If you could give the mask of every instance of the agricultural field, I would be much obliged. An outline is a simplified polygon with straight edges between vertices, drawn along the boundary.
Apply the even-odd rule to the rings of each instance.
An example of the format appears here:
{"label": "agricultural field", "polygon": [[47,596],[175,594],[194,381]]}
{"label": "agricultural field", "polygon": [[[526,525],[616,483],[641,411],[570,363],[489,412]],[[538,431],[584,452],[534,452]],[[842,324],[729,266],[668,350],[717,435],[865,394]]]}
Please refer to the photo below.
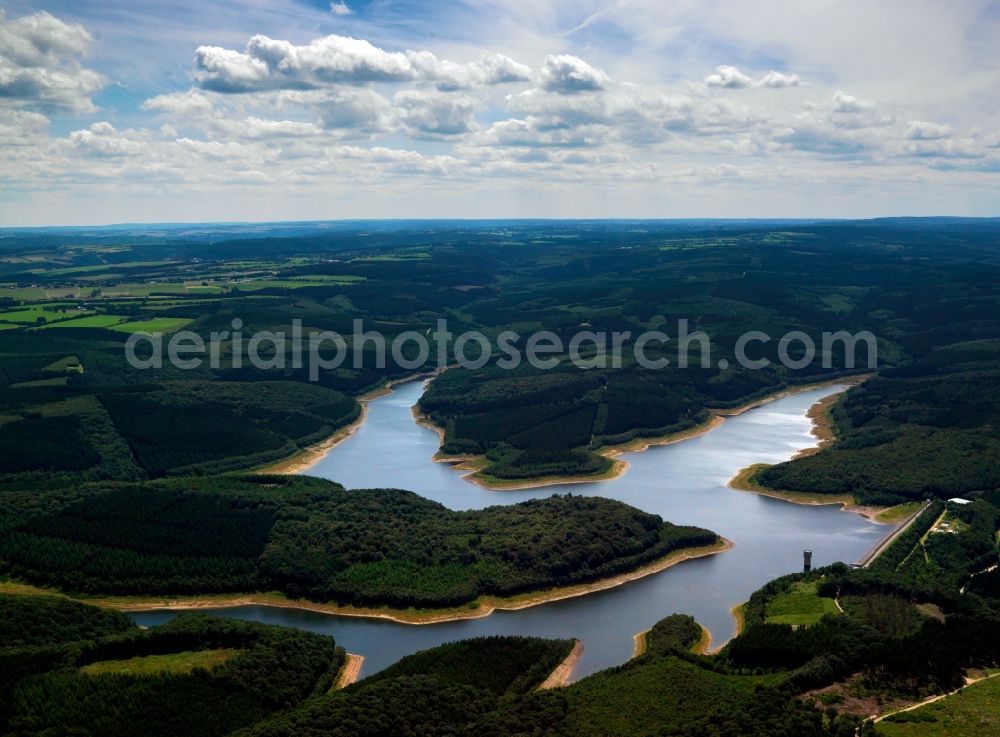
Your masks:
{"label": "agricultural field", "polygon": [[143,331],[153,333],[169,333],[180,329],[190,324],[193,320],[190,318],[167,318],[169,317],[155,318],[114,324],[107,326],[111,329],[119,332],[130,333]]}

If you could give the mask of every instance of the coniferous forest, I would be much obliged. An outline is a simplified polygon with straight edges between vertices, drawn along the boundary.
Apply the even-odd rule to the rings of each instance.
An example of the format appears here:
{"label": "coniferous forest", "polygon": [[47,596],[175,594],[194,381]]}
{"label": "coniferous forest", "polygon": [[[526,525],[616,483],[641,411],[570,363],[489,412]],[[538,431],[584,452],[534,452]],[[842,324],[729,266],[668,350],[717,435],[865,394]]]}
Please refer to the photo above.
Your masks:
{"label": "coniferous forest", "polygon": [[442,608],[468,603],[483,595],[505,596],[594,581],[638,568],[680,549],[713,545],[719,537],[708,530],[671,524],[619,502],[595,497],[559,496],[477,511],[455,512],[409,492],[394,490],[348,491],[329,481],[287,475],[205,478],[135,483],[97,483],[62,492],[17,495],[3,512],[0,557],[3,574],[74,593],[147,596],[236,592],[277,591],[291,597],[362,606]]}
{"label": "coniferous forest", "polygon": [[[996,570],[1000,500],[999,226],[993,220],[939,219],[848,222],[615,222],[409,223],[257,238],[223,229],[210,238],[187,232],[4,233],[0,239],[0,577],[0,735],[326,735],[786,737],[885,734],[903,719],[930,725],[935,715],[868,720],[989,675],[1000,665],[1000,578]],[[262,348],[274,369],[234,362],[227,346],[218,363],[137,371],[124,361],[125,340],[135,330],[225,331],[238,316],[246,335],[301,326],[351,335],[355,318],[391,339],[407,331],[425,335],[446,318],[453,334],[476,329],[495,342],[502,331],[548,332],[664,330],[676,338],[677,319],[712,338],[706,366],[695,342],[681,368],[676,340],[649,345],[648,354],[671,360],[664,369],[645,368],[627,354],[621,364],[581,368],[559,352],[552,368],[454,367],[435,376],[419,401],[419,413],[442,430],[441,455],[473,462],[479,482],[498,485],[608,474],[615,446],[696,430],[721,414],[800,386],[865,375],[827,411],[832,438],[817,452],[758,470],[752,481],[767,490],[844,498],[866,505],[927,504],[903,533],[864,569],[842,563],[771,580],[743,604],[741,634],[712,655],[703,653],[700,626],[682,613],[660,612],[639,657],[561,688],[535,690],[574,648],[571,639],[479,638],[419,653],[342,689],[331,691],[347,655],[329,638],[297,630],[190,614],[144,631],[125,615],[94,606],[115,597],[162,598],[269,592],[283,597],[359,607],[444,609],[595,581],[634,571],[679,550],[718,543],[716,532],[673,523],[608,498],[568,495],[460,512],[397,489],[346,490],[337,483],[266,470],[359,421],[366,396],[393,380],[436,368],[407,350],[382,364],[373,345],[349,341],[344,364],[315,377],[275,346]],[[755,343],[751,353],[772,363],[754,370],[734,361],[737,340],[746,331],[786,332],[869,331],[877,338],[877,359],[860,343],[853,367],[842,343],[791,368],[780,364],[777,341]]]}

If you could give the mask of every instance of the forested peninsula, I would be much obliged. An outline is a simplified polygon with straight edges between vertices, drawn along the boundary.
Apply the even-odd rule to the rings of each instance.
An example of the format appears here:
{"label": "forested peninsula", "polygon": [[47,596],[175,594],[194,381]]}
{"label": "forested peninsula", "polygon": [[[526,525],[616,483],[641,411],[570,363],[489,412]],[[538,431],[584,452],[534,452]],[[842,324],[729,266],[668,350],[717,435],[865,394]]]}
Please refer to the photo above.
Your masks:
{"label": "forested peninsula", "polygon": [[696,527],[674,525],[613,500],[566,495],[474,511],[456,512],[403,490],[346,490],[336,483],[307,477],[261,475],[128,483],[95,483],[64,491],[7,493],[0,511],[0,573],[74,594],[151,597],[278,591],[284,597],[353,607],[438,610],[472,604],[480,597],[512,597],[597,583],[672,559],[679,553],[724,550],[716,533]]}

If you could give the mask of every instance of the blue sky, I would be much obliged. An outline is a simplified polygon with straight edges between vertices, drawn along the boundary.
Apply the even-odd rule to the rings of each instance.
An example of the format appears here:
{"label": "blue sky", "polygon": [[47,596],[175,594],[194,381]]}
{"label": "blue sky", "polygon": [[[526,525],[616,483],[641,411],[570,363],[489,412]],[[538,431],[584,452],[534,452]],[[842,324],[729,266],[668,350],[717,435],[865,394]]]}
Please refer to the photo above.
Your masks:
{"label": "blue sky", "polygon": [[991,2],[708,2],[515,0],[476,2],[244,0],[229,3],[116,1],[0,2],[0,225],[85,224],[110,222],[401,217],[857,217],[902,214],[1000,215],[1000,10]]}

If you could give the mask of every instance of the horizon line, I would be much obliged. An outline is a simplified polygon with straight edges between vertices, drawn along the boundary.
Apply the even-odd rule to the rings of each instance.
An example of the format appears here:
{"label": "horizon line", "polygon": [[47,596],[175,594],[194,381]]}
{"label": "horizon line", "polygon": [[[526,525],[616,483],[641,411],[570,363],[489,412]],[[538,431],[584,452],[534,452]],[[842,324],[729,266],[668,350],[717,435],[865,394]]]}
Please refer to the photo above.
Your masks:
{"label": "horizon line", "polygon": [[822,223],[857,223],[893,220],[944,220],[983,221],[1000,220],[1000,214],[986,216],[940,215],[884,215],[873,217],[677,217],[510,217],[451,218],[447,217],[409,218],[342,218],[286,220],[152,221],[119,222],[92,224],[0,225],[0,232],[53,230],[66,229],[112,229],[144,227],[245,226],[374,223],[484,223],[505,222],[544,223],[548,222],[577,223],[618,223],[721,222],[760,223],[772,222],[817,224]]}

